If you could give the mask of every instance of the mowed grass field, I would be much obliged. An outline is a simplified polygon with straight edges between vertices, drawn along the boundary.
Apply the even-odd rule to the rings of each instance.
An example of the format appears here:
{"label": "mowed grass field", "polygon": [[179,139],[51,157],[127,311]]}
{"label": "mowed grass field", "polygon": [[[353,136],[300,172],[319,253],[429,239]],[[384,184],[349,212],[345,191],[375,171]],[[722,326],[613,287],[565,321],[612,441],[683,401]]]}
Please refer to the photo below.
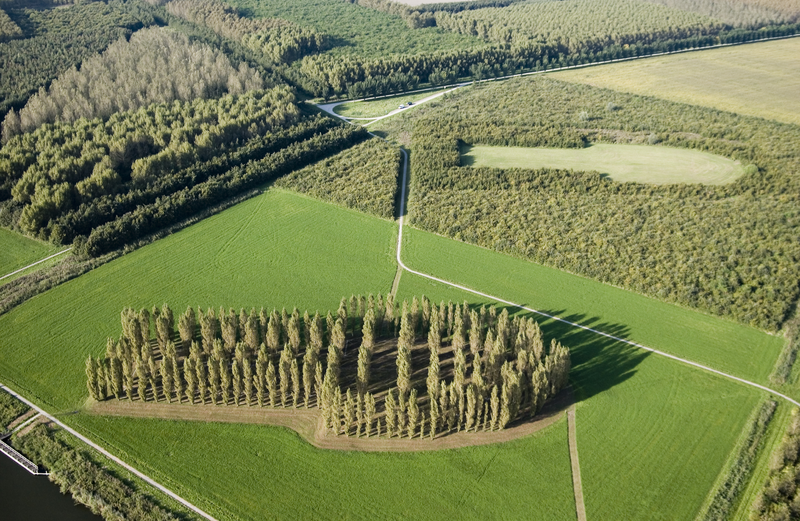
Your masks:
{"label": "mowed grass field", "polygon": [[[557,338],[570,347],[573,366],[570,378],[576,397],[577,440],[586,510],[588,519],[692,519],[702,506],[735,446],[750,415],[762,398],[759,392],[736,383],[605,338],[544,319],[541,323],[547,339]],[[424,293],[435,301],[448,300],[492,304],[483,298],[404,272],[397,292],[400,299]],[[486,266],[478,262],[473,268],[478,273]]]}
{"label": "mowed grass field", "polygon": [[[10,273],[42,259],[63,249],[44,242],[34,240],[0,227],[0,277]],[[5,283],[8,279],[3,279],[0,283]]]}
{"label": "mowed grass field", "polygon": [[666,303],[561,271],[407,227],[404,231],[403,260],[410,268],[524,305],[627,339],[763,384],[768,384],[768,377],[783,346],[783,338],[730,321]]}
{"label": "mowed grass field", "polygon": [[0,381],[8,383],[40,403],[59,410],[79,408],[87,395],[83,363],[87,356],[104,353],[106,338],[121,335],[120,313],[124,306],[139,308],[168,303],[177,315],[189,306],[238,308],[283,307],[325,311],[337,308],[340,297],[353,293],[388,292],[395,274],[394,253],[396,237],[396,224],[286,192],[271,190],[40,295],[0,317]]}
{"label": "mowed grass field", "polygon": [[333,109],[335,113],[348,118],[375,118],[383,116],[396,109],[402,104],[406,104],[408,101],[415,102],[426,98],[437,93],[436,89],[424,92],[390,97],[367,101],[349,102],[338,105]]}
{"label": "mowed grass field", "polygon": [[371,453],[316,449],[290,430],[262,426],[81,416],[75,419],[83,429],[99,433],[122,457],[221,520],[306,519],[329,520],[354,519],[415,519],[438,520],[461,519],[571,519],[575,516],[565,419],[531,436],[505,444],[430,452],[404,453]]}
{"label": "mowed grass field", "polygon": [[618,182],[635,182],[653,184],[698,183],[716,185],[729,183],[744,174],[744,168],[740,163],[724,157],[700,151],[661,146],[613,144],[595,144],[582,149],[525,148],[524,147],[460,146],[462,166],[505,168],[525,168],[529,169],[548,168],[570,169],[580,171],[597,171]]}
{"label": "mowed grass field", "polygon": [[756,43],[726,48],[707,50],[553,73],[554,78],[567,81],[582,83],[641,95],[645,95],[789,123],[800,124],[800,62],[800,37],[790,39]]}

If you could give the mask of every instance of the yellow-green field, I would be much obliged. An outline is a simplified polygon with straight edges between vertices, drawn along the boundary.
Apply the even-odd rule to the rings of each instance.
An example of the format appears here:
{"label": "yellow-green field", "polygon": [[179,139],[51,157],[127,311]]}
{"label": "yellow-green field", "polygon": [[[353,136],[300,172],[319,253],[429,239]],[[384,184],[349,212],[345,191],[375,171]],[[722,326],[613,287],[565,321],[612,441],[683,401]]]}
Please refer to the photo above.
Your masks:
{"label": "yellow-green field", "polygon": [[462,166],[505,168],[553,168],[600,172],[619,182],[635,182],[655,184],[699,183],[717,185],[732,182],[744,173],[744,167],[736,161],[701,151],[658,146],[613,144],[597,144],[581,149],[526,148],[520,147],[466,146],[461,147]]}
{"label": "yellow-green field", "polygon": [[[60,250],[58,248],[49,244],[31,239],[3,228],[0,228],[0,276],[3,276],[16,270],[38,261]],[[0,283],[4,283],[12,279],[10,277],[1,281]]]}
{"label": "yellow-green field", "polygon": [[405,104],[409,101],[414,102],[424,99],[437,93],[436,89],[423,92],[396,96],[367,101],[353,102],[344,103],[335,107],[334,112],[344,117],[351,118],[376,118],[384,115],[398,108],[400,104]]}
{"label": "yellow-green field", "polygon": [[800,125],[800,37],[782,40],[700,51],[554,73],[553,77],[558,79],[703,106]]}

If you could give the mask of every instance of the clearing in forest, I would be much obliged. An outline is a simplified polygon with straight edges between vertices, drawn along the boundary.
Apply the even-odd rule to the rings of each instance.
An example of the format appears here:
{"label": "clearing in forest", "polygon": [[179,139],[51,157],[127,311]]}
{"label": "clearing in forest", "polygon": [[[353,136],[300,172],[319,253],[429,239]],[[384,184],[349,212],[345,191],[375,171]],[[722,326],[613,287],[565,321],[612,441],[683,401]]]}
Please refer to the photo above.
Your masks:
{"label": "clearing in forest", "polygon": [[339,115],[348,118],[375,118],[383,116],[396,109],[402,104],[406,105],[410,101],[413,103],[436,94],[436,90],[427,90],[427,91],[411,94],[387,97],[374,100],[344,103],[335,107],[334,112]]}
{"label": "clearing in forest", "polygon": [[746,172],[740,163],[721,156],[695,150],[656,146],[613,144],[594,144],[588,147],[575,149],[475,146],[461,146],[462,166],[529,169],[548,168],[570,169],[578,171],[597,171],[618,182],[636,182],[652,184],[698,183],[716,185],[732,182]]}
{"label": "clearing in forest", "polygon": [[783,40],[757,43],[720,49],[714,49],[554,73],[554,78],[642,95],[654,96],[669,100],[703,106],[795,124],[800,123],[800,59],[800,37]]}

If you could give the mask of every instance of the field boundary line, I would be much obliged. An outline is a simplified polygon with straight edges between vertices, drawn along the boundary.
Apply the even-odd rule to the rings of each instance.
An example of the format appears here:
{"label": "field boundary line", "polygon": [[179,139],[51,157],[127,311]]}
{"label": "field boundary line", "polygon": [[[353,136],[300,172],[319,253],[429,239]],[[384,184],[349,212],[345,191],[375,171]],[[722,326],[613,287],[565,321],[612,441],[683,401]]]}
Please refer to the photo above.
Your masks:
{"label": "field boundary line", "polygon": [[73,249],[71,247],[54,254],[47,257],[15,271],[7,274],[0,277],[0,281],[30,268],[69,251]]}
{"label": "field boundary line", "polygon": [[188,501],[112,454],[108,451],[79,433],[39,407],[14,391],[4,384],[0,383],[0,388],[38,412],[40,414],[103,455],[115,463],[121,466],[144,481],[199,515],[210,521],[217,521],[216,519]]}
{"label": "field boundary line", "polygon": [[551,319],[573,327],[581,329],[676,361],[738,382],[770,393],[800,407],[800,403],[786,395],[765,386],[677,356],[630,340],[615,336],[605,332],[577,323],[569,321],[560,317],[492,295],[443,279],[410,268],[404,264],[401,258],[403,232],[405,216],[406,184],[408,176],[408,153],[401,148],[404,159],[403,176],[401,188],[399,228],[396,259],[400,267],[411,273],[461,290]]}
{"label": "field boundary line", "polygon": [[575,415],[575,405],[573,404],[567,412],[568,436],[569,449],[576,510],[578,521],[587,521],[581,478],[577,444],[576,422]]}

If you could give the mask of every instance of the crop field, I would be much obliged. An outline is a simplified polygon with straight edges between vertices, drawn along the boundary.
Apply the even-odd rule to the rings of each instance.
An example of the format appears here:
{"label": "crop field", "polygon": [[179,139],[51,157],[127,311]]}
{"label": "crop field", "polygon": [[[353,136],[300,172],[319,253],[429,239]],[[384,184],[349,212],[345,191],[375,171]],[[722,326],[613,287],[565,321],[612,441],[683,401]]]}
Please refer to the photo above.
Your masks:
{"label": "crop field", "polygon": [[567,81],[583,83],[615,90],[719,109],[789,123],[800,124],[800,59],[800,38],[789,39],[694,52],[554,73],[553,77]]}
{"label": "crop field", "polygon": [[[577,410],[578,447],[587,517],[591,519],[691,519],[704,502],[734,446],[752,410],[758,404],[760,393],[740,385],[586,332],[545,320],[540,322],[547,338],[555,336],[571,349],[573,365],[570,380],[576,392]],[[473,295],[405,272],[401,279],[398,298],[423,293],[431,299],[491,303]],[[482,278],[496,287],[496,278],[489,281],[479,255],[475,255],[475,279]],[[563,290],[558,295],[565,301],[567,287],[550,282],[547,288]],[[428,241],[427,247],[444,245]],[[414,231],[414,244],[420,232]],[[545,281],[537,277],[540,286]]]}
{"label": "crop field", "polygon": [[[405,229],[404,234],[403,260],[411,268],[522,304],[655,348],[764,384],[783,346],[783,339],[734,322],[693,311],[561,271],[413,229]],[[405,273],[400,285],[410,275]]]}
{"label": "crop field", "polygon": [[461,166],[505,168],[525,168],[529,169],[548,168],[570,169],[580,171],[597,171],[618,182],[635,182],[655,184],[699,183],[716,185],[730,183],[745,173],[744,167],[737,162],[721,156],[694,150],[655,146],[611,144],[596,144],[582,149],[530,148],[517,147],[461,146]]}
{"label": "crop field", "polygon": [[80,407],[86,394],[84,362],[88,355],[104,353],[106,337],[119,335],[121,309],[126,306],[139,307],[168,303],[176,312],[188,306],[241,307],[293,307],[324,310],[335,309],[343,294],[388,292],[395,274],[394,251],[396,224],[286,192],[272,190],[125,256],[35,298],[0,317],[0,353],[0,381],[6,381],[37,400],[57,409]]}
{"label": "crop field", "polygon": [[312,447],[292,431],[274,427],[81,416],[76,419],[83,427],[101,435],[130,461],[220,519],[453,519],[484,519],[492,517],[501,502],[508,518],[543,519],[570,519],[574,509],[565,419],[529,437],[506,444],[431,452],[403,453],[375,453],[322,450]]}
{"label": "crop field", "polygon": [[8,230],[4,228],[0,228],[0,276],[2,276],[40,260],[60,250],[58,248],[49,244],[34,240]]}
{"label": "crop field", "polygon": [[409,101],[414,102],[424,99],[436,93],[436,91],[428,91],[406,95],[395,96],[367,101],[344,103],[335,107],[334,112],[339,115],[349,118],[376,118],[384,115],[398,108],[400,104],[404,104]]}

